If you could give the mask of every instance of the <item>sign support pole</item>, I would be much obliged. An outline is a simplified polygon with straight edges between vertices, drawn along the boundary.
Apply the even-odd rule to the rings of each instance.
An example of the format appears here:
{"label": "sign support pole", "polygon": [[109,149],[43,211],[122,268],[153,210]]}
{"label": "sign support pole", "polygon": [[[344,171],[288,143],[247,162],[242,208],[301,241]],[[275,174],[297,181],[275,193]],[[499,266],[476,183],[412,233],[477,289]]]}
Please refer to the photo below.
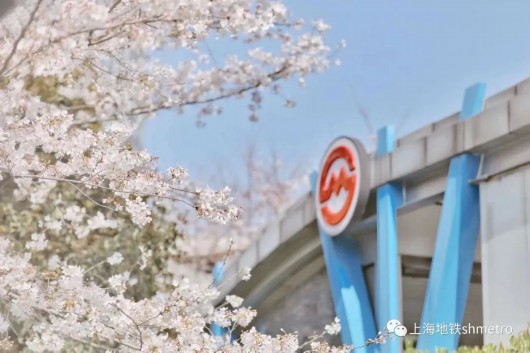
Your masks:
{"label": "sign support pole", "polygon": [[[398,268],[398,244],[397,221],[397,208],[403,204],[403,192],[401,184],[393,183],[388,183],[377,188],[377,252],[376,275],[376,301],[377,323],[379,327],[383,327],[391,320],[401,320],[401,313],[399,301],[399,280],[400,272]],[[393,151],[395,138],[393,126],[385,126],[378,131],[377,155],[380,157]],[[380,349],[382,353],[397,353],[401,351],[401,340],[397,339],[388,340],[386,344],[382,345]]]}
{"label": "sign support pole", "polygon": [[[425,329],[429,325],[433,325],[436,331],[432,334],[420,334],[418,341],[418,349],[435,352],[436,348],[443,348],[453,351],[458,347],[459,333],[454,332],[447,334],[437,332],[436,327],[449,326],[449,330],[457,325],[462,325],[470,282],[480,223],[479,194],[478,186],[470,184],[470,180],[476,178],[480,161],[479,157],[467,153],[452,158],[450,164],[449,171],[435,246],[427,290],[423,309],[421,329]],[[478,83],[466,89],[460,120],[464,120],[477,114],[482,110],[485,93],[485,84]]]}
{"label": "sign support pole", "polygon": [[[362,346],[368,338],[374,338],[377,333],[367,287],[365,282],[359,249],[355,239],[342,235],[333,237],[327,234],[319,227],[320,238],[336,312],[342,326],[341,335],[342,343],[346,345]],[[316,194],[318,172],[313,172],[311,176],[311,186],[313,194]],[[373,346],[355,349],[355,352],[365,353],[374,352]]]}

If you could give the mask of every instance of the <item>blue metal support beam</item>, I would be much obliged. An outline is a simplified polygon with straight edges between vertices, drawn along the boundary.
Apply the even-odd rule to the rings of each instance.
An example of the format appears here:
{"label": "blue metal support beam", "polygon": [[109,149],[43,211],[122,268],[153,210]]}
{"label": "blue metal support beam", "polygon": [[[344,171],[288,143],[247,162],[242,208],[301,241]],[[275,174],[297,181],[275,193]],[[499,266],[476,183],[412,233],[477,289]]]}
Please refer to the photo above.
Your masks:
{"label": "blue metal support beam", "polygon": [[211,329],[213,336],[218,337],[223,337],[227,335],[228,333],[228,329],[220,326],[214,323],[211,323]]}
{"label": "blue metal support beam", "polygon": [[390,153],[394,150],[395,144],[395,131],[394,126],[387,125],[377,131],[377,156],[382,156],[386,154]]}
{"label": "blue metal support beam", "polygon": [[223,279],[224,277],[224,265],[225,265],[224,261],[217,261],[214,266],[212,270],[212,274],[213,280],[214,285],[219,285]]}
{"label": "blue metal support beam", "polygon": [[[427,290],[422,315],[422,330],[430,325],[436,329],[433,334],[423,334],[418,337],[418,349],[435,352],[436,348],[445,348],[452,352],[458,347],[459,334],[447,334],[436,328],[462,324],[464,316],[480,223],[479,194],[478,186],[470,184],[470,180],[476,178],[480,162],[480,157],[469,154],[464,154],[452,158],[441,213]],[[477,84],[466,89],[460,120],[464,120],[477,114],[482,110],[485,94],[485,84]]]}
{"label": "blue metal support beam", "polygon": [[[375,296],[376,303],[377,323],[378,327],[382,328],[386,326],[387,322],[391,320],[399,320],[401,316],[399,298],[398,242],[397,225],[397,208],[401,206],[403,202],[403,194],[402,185],[395,183],[388,183],[378,188],[377,193],[377,254]],[[386,126],[378,131],[377,150],[378,157],[393,151],[395,142],[394,130],[393,126]],[[389,341],[379,349],[383,353],[396,353],[400,352],[400,340],[395,339]]]}
{"label": "blue metal support beam", "polygon": [[[332,237],[320,230],[320,240],[324,256],[337,316],[340,320],[342,328],[341,333],[342,344],[360,346],[364,344],[367,339],[376,337],[377,333],[371,304],[363,272],[360,253],[357,242],[353,238],[342,235]],[[356,349],[356,353],[368,353],[375,352],[375,345]],[[318,175],[315,171],[311,176],[311,186],[313,193],[315,192]]]}
{"label": "blue metal support beam", "polygon": [[482,83],[477,83],[467,88],[464,94],[464,98],[460,115],[460,120],[465,120],[472,117],[476,115],[482,111],[485,99],[486,88],[486,84]]}
{"label": "blue metal support beam", "polygon": [[[212,270],[212,279],[214,285],[219,285],[224,277],[224,261],[217,261]],[[220,345],[222,345],[221,341],[226,340],[229,333],[228,329],[220,326],[213,322],[212,321],[210,326],[212,335],[216,337],[220,340]]]}

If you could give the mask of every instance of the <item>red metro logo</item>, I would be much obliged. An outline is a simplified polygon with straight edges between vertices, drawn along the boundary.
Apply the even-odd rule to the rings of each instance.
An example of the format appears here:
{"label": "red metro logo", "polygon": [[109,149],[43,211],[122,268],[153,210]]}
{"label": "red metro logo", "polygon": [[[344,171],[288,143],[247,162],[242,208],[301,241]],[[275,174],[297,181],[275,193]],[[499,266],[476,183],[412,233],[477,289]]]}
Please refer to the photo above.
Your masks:
{"label": "red metro logo", "polygon": [[[349,150],[347,146],[339,146],[331,152],[322,170],[322,177],[320,180],[320,197],[321,209],[323,219],[330,225],[337,225],[343,220],[350,206],[353,199],[357,179],[356,170],[356,161],[354,158],[353,151]],[[340,209],[334,212],[326,203],[334,195],[338,196],[343,189],[348,193]],[[330,169],[334,162],[341,159],[344,160],[346,165],[340,166],[338,175],[335,173],[330,173]],[[332,174],[329,180],[326,187],[326,182],[328,179],[328,174]]]}
{"label": "red metro logo", "polygon": [[366,173],[362,173],[363,164],[362,160],[366,159],[364,150],[359,142],[345,137],[336,140],[332,143],[325,155],[318,180],[316,197],[317,217],[319,224],[323,231],[330,235],[337,235],[341,233],[348,227],[360,212],[355,210],[360,206],[364,207],[367,197],[367,193],[360,189],[361,183],[365,183]]}

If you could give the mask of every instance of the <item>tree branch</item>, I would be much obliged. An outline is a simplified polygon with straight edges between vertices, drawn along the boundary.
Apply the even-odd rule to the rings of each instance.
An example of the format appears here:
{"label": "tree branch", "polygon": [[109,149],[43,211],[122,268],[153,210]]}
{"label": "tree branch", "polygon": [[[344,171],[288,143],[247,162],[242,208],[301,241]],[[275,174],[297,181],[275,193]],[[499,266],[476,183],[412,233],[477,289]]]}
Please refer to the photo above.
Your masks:
{"label": "tree branch", "polygon": [[18,37],[13,44],[10,52],[4,61],[0,70],[0,77],[5,73],[11,60],[15,54],[19,44],[25,35],[31,24],[34,20],[41,4],[42,4],[43,0],[38,0],[33,10],[30,15],[30,17],[28,21],[21,31]]}
{"label": "tree branch", "polygon": [[97,184],[82,181],[73,179],[62,178],[46,176],[37,175],[11,174],[13,178],[33,178],[45,180],[49,180],[76,184],[80,184],[93,187],[120,193],[131,194],[140,194],[146,196],[156,197],[175,201],[182,202],[195,209],[197,208],[197,206],[185,200],[171,196],[148,193],[139,191],[129,190],[121,190],[112,188]]}
{"label": "tree branch", "polygon": [[143,347],[143,338],[141,330],[139,326],[133,318],[118,306],[114,304],[109,304],[118,310],[124,315],[128,318],[130,319],[130,320],[134,325],[137,331],[139,336],[140,346],[137,350],[141,351]]}

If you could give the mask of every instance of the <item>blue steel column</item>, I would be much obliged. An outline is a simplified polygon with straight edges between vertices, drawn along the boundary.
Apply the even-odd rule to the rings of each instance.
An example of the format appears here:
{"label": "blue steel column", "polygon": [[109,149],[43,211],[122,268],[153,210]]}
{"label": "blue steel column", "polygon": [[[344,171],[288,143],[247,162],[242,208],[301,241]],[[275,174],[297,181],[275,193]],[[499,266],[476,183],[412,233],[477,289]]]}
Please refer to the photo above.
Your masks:
{"label": "blue steel column", "polygon": [[[224,261],[218,261],[215,265],[212,270],[212,277],[214,285],[219,285],[222,280],[223,280],[224,276]],[[211,322],[211,333],[214,335],[212,336],[224,338],[229,332],[227,328],[220,326],[213,322]]]}
{"label": "blue steel column", "polygon": [[[322,249],[324,256],[329,279],[337,317],[341,320],[341,336],[342,344],[358,346],[363,345],[368,338],[374,338],[377,334],[371,305],[368,292],[363,273],[360,252],[355,239],[342,235],[332,237],[319,230]],[[314,171],[311,176],[311,184],[312,192],[315,193],[318,174]],[[370,346],[354,350],[361,353],[375,352],[375,346]]]}
{"label": "blue steel column", "polygon": [[[463,154],[452,158],[442,208],[422,317],[422,326],[429,324],[440,325],[462,324],[464,315],[480,224],[479,197],[479,191],[478,186],[470,184],[470,180],[476,178],[479,166],[479,157],[468,154]],[[424,334],[419,336],[418,349],[434,352],[436,348],[445,348],[452,352],[458,347],[459,335],[441,334],[436,332],[432,335]],[[482,110],[485,93],[485,84],[477,84],[466,89],[460,120],[472,117]]]}
{"label": "blue steel column", "polygon": [[[377,253],[376,276],[376,302],[377,324],[379,328],[384,328],[389,320],[396,319],[400,320],[399,288],[398,251],[397,222],[397,208],[401,206],[403,202],[403,196],[402,185],[395,183],[388,183],[378,188],[377,193]],[[381,156],[393,151],[395,139],[393,126],[386,126],[378,131],[377,155]],[[379,348],[382,353],[396,353],[400,352],[400,339],[390,340]]]}

